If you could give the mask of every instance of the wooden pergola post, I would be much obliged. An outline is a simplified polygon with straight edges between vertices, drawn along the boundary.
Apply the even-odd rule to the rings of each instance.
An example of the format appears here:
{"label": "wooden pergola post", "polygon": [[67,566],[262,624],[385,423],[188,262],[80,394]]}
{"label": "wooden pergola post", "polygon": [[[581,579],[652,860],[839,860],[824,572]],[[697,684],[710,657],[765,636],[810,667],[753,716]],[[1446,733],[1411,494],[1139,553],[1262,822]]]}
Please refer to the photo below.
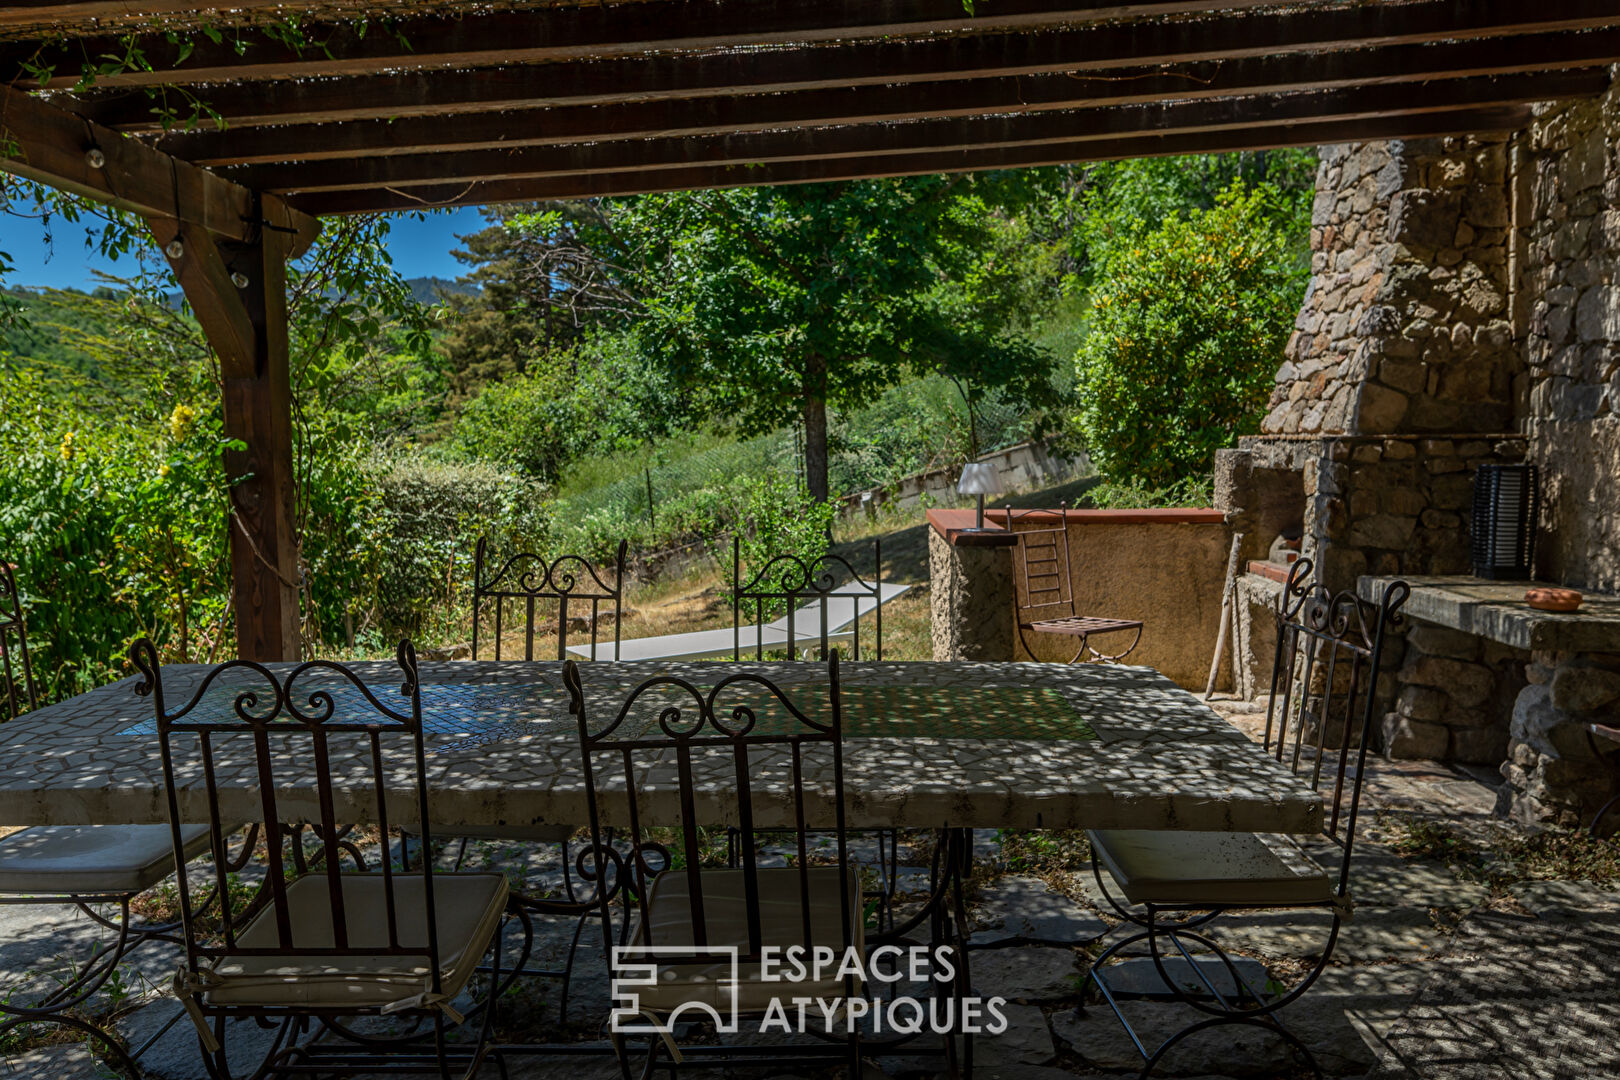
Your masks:
{"label": "wooden pergola post", "polygon": [[232,482],[229,518],[233,597],[240,657],[260,661],[299,659],[300,650],[298,538],[294,527],[295,487],[286,303],[286,261],[307,249],[319,228],[317,220],[287,206],[281,199],[250,190],[14,89],[0,86],[0,166],[10,172],[142,215],[177,277],[220,364],[225,435],[246,447],[226,453],[224,466]]}
{"label": "wooden pergola post", "polygon": [[149,219],[149,224],[220,362],[225,437],[245,444],[245,449],[226,451],[225,468],[231,483],[229,529],[239,657],[258,661],[300,659],[299,565],[295,515],[295,486],[285,280],[288,235],[279,229],[287,214],[278,199],[255,197],[259,234],[244,242],[219,241],[203,228],[170,219]]}

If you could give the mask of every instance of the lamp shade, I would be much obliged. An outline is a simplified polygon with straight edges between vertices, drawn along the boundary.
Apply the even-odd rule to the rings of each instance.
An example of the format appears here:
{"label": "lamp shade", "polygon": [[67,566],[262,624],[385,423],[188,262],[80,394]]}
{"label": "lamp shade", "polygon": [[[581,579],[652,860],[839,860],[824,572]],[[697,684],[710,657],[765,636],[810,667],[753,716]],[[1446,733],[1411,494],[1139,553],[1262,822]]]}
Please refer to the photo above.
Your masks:
{"label": "lamp shade", "polygon": [[989,495],[1000,494],[1003,490],[996,470],[993,464],[981,462],[968,463],[963,467],[957,488],[959,495]]}

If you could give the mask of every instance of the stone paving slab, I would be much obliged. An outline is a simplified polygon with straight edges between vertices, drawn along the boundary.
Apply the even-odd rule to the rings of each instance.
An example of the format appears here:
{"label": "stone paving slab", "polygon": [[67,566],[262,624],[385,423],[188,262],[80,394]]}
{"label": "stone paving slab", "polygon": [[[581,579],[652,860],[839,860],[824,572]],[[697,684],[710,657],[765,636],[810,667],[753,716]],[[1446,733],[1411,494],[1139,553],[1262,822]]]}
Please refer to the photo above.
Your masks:
{"label": "stone paving slab", "polygon": [[1072,949],[1038,946],[1024,948],[983,950],[970,953],[970,972],[974,993],[984,997],[1000,996],[1017,1003],[1052,1001],[1074,998],[1079,994],[1083,971],[1078,962],[1078,956]]}
{"label": "stone paving slab", "polygon": [[993,885],[980,890],[975,907],[975,930],[969,941],[970,946],[1026,942],[1071,945],[1081,945],[1097,939],[1109,931],[1109,924],[1037,878],[1010,876],[997,880]]}

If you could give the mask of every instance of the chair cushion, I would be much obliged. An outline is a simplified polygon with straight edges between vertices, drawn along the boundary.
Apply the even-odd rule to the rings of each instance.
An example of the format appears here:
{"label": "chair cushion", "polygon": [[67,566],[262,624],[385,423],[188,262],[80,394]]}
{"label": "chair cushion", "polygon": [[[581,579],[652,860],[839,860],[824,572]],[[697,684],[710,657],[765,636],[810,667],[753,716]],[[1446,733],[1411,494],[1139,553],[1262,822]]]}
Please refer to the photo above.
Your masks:
{"label": "chair cushion", "polygon": [[1328,875],[1287,837],[1247,833],[1133,830],[1095,830],[1087,832],[1095,855],[1131,903],[1165,903],[1222,906],[1296,906],[1332,902],[1334,888]]}
{"label": "chair cushion", "polygon": [[[642,1010],[665,1013],[696,1002],[704,1002],[724,1014],[731,1006],[728,962],[719,960],[711,964],[659,964],[656,987],[633,987]],[[856,873],[848,874],[853,941],[845,943],[839,894],[839,873],[836,867],[811,867],[807,873],[812,945],[833,947],[841,961],[847,943],[864,950],[863,912]],[[757,871],[762,945],[783,948],[805,945],[798,869],[774,868]],[[745,953],[749,949],[744,874],[743,870],[703,870],[701,877],[708,946],[734,946]],[[669,871],[657,876],[650,888],[647,908],[653,946],[692,946],[693,939],[686,871]],[[762,1012],[774,997],[786,1002],[796,996],[844,998],[845,984],[829,970],[820,981],[762,981],[760,963],[743,960],[738,969],[737,1005],[740,1012]],[[632,945],[648,944],[644,925],[638,919],[630,941]]]}
{"label": "chair cushion", "polygon": [[[433,836],[435,840],[483,839],[519,841],[541,843],[559,843],[568,841],[578,830],[579,826],[540,823],[532,825],[481,825],[433,826]],[[414,822],[400,826],[401,831],[412,836],[420,835],[421,827],[419,823]]]}
{"label": "chair cushion", "polygon": [[[215,965],[203,1001],[210,1006],[301,1006],[317,1008],[377,1008],[427,991],[430,966],[425,955],[310,956],[297,954],[297,948],[330,948],[335,944],[332,907],[326,874],[314,871],[289,882],[286,893],[295,948],[274,956],[225,956]],[[468,982],[498,929],[509,891],[504,875],[481,873],[434,873],[433,880],[443,993],[453,998]],[[348,873],[341,875],[345,920],[350,948],[387,948],[386,881],[381,873]],[[394,874],[393,879],[399,943],[403,946],[425,948],[427,924],[423,874]],[[236,936],[240,948],[280,949],[274,909],[267,904]]]}
{"label": "chair cushion", "polygon": [[[0,839],[0,894],[133,894],[154,886],[174,871],[174,851],[170,825],[110,825],[106,826],[47,826],[28,828]],[[209,845],[209,826],[189,825],[181,828],[185,854],[188,861],[206,851]]]}

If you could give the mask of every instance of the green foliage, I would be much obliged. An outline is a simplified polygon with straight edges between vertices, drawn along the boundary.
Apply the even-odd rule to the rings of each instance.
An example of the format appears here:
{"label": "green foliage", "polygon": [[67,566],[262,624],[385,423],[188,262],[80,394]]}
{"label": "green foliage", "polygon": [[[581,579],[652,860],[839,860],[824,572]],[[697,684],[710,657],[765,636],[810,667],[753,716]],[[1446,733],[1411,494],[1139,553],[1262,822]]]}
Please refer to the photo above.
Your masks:
{"label": "green foliage", "polygon": [[471,576],[473,551],[479,536],[488,536],[499,550],[545,550],[550,530],[550,507],[543,488],[535,482],[483,463],[449,465],[425,461],[418,457],[400,455],[376,461],[367,470],[366,481],[375,498],[378,562],[375,610],[362,626],[384,631],[388,636],[401,632],[439,636],[455,618]]}
{"label": "green foliage", "polygon": [[1207,507],[1213,505],[1213,485],[1211,476],[1203,475],[1182,480],[1162,488],[1148,488],[1137,483],[1105,481],[1086,490],[1084,498],[1091,507],[1101,509],[1133,509]]}
{"label": "green foliage", "polygon": [[1094,461],[1104,476],[1160,487],[1209,469],[1214,450],[1230,445],[1235,436],[1256,430],[1304,285],[1304,268],[1287,257],[1292,237],[1281,214],[1278,192],[1267,184],[1251,189],[1236,182],[1217,197],[1213,208],[1168,216],[1155,228],[1136,221],[1116,235],[1098,272],[1088,333],[1076,356],[1080,409],[1078,422]]}
{"label": "green foliage", "polygon": [[[741,497],[736,506],[737,517],[732,527],[738,537],[741,555],[740,580],[746,585],[776,558],[786,556],[794,558],[809,566],[828,552],[835,512],[831,504],[812,499],[805,487],[792,478],[777,474],[747,478],[733,488]],[[767,616],[779,615],[785,611],[785,603],[767,605]],[[768,574],[756,587],[771,587],[779,576]],[[722,557],[724,565],[730,565],[731,551],[727,550]]]}
{"label": "green foliage", "polygon": [[667,419],[674,411],[674,394],[661,370],[647,362],[627,335],[598,333],[572,347],[554,349],[532,357],[526,371],[486,385],[459,413],[452,435],[452,447],[466,458],[493,461],[548,481],[556,481],[571,462],[637,448],[668,433]]}
{"label": "green foliage", "polygon": [[975,384],[1040,388],[1051,363],[1006,329],[1020,304],[1011,285],[1022,278],[986,255],[999,239],[1007,251],[1019,250],[1018,236],[992,237],[990,224],[1018,185],[958,176],[662,194],[537,210],[506,221],[540,254],[529,266],[529,280],[544,283],[552,304],[633,328],[643,354],[655,360],[692,399],[681,412],[723,417],[743,436],[803,425],[808,487],[819,496],[826,494],[826,411],[861,408],[910,371],[946,370]]}

